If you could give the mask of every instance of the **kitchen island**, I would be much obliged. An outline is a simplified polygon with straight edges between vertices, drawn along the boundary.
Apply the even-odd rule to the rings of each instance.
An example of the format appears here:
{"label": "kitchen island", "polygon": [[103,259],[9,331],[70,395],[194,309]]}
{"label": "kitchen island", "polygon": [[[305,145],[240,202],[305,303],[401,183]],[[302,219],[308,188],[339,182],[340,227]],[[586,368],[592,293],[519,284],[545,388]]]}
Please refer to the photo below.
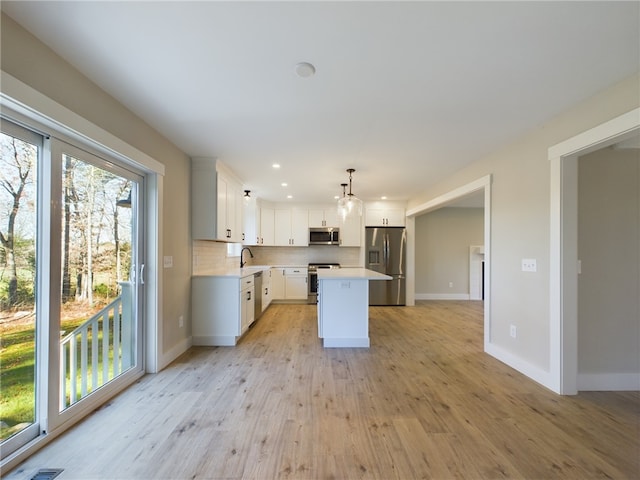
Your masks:
{"label": "kitchen island", "polygon": [[381,281],[392,280],[391,276],[363,268],[343,268],[339,269],[318,270],[318,333],[323,342],[323,347],[370,347],[368,310],[369,308],[369,281]]}

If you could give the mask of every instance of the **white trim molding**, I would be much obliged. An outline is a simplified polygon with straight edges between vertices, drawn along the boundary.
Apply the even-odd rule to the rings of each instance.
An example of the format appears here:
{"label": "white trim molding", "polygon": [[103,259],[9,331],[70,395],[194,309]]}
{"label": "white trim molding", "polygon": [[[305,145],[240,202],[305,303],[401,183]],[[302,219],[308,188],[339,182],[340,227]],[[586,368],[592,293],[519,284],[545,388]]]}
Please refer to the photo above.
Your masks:
{"label": "white trim molding", "polygon": [[415,300],[461,300],[466,301],[470,300],[470,295],[462,293],[455,294],[455,293],[448,294],[428,293],[415,293]]}
{"label": "white trim molding", "polygon": [[[491,193],[492,175],[488,174],[469,183],[461,186],[407,211],[407,227],[411,226],[410,239],[415,237],[415,229],[414,225],[415,217],[443,207],[452,201],[478,191],[484,190],[484,232],[485,276],[484,327],[484,351],[489,353],[491,334],[491,216]],[[415,289],[415,241],[407,243],[407,259],[409,267],[407,271],[407,288]],[[418,296],[412,291],[407,294],[408,304],[410,297],[412,302]]]}
{"label": "white trim molding", "polygon": [[636,135],[640,129],[640,108],[637,108],[548,148],[548,158],[550,162],[550,307],[550,364],[551,374],[547,386],[557,393],[568,395],[576,394],[578,390],[578,314],[577,291],[578,262],[577,253],[577,210],[578,206],[577,187],[578,156],[612,145]]}

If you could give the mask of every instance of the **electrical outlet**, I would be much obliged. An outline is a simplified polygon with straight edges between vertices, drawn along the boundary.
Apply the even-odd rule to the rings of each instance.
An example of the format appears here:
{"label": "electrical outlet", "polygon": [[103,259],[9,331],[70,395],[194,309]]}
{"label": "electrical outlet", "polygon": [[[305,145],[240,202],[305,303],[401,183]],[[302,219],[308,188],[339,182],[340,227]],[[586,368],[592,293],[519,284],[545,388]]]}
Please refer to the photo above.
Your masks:
{"label": "electrical outlet", "polygon": [[522,271],[525,272],[536,272],[537,270],[537,264],[536,259],[522,259]]}
{"label": "electrical outlet", "polygon": [[184,319],[183,315],[180,315],[178,321],[179,327],[182,328],[184,327]]}
{"label": "electrical outlet", "polygon": [[164,268],[172,268],[173,266],[173,257],[171,256],[164,256],[163,260]]}
{"label": "electrical outlet", "polygon": [[510,325],[510,335],[512,338],[516,338],[517,336],[517,328],[514,324]]}
{"label": "electrical outlet", "polygon": [[453,282],[449,282],[449,288],[453,288]]}

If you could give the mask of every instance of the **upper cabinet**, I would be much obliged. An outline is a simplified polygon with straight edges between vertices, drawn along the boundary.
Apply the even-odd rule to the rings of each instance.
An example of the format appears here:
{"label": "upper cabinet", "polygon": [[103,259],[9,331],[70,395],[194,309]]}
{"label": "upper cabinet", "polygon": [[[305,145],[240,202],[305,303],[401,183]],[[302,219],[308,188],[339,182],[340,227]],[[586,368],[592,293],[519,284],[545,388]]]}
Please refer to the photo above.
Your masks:
{"label": "upper cabinet", "polygon": [[344,221],[337,215],[337,209],[331,206],[293,207],[283,204],[272,204],[256,198],[249,203],[244,203],[244,245],[276,246],[308,246],[309,228],[326,227],[340,228],[340,247],[360,247],[362,232],[362,216],[349,217]]}
{"label": "upper cabinet", "polygon": [[243,243],[246,245],[255,245],[270,246],[274,245],[274,209],[263,203],[260,199],[256,199],[244,204],[243,210],[244,214],[244,238]]}
{"label": "upper cabinet", "polygon": [[400,205],[377,202],[366,206],[365,211],[365,226],[405,226],[405,208]]}
{"label": "upper cabinet", "polygon": [[330,208],[326,209],[309,209],[309,228],[324,227],[340,227],[341,223],[337,213],[337,208]]}
{"label": "upper cabinet", "polygon": [[347,217],[343,222],[340,222],[340,247],[361,247],[362,217],[356,215]]}
{"label": "upper cabinet", "polygon": [[242,188],[241,183],[230,169],[220,162],[211,158],[193,158],[191,164],[191,189],[192,235],[193,239],[206,240],[215,240],[229,242],[241,242],[243,229],[242,214]]}
{"label": "upper cabinet", "polygon": [[308,246],[308,230],[309,226],[308,219],[308,210],[285,208],[280,209],[275,209],[274,213],[275,243],[276,246]]}

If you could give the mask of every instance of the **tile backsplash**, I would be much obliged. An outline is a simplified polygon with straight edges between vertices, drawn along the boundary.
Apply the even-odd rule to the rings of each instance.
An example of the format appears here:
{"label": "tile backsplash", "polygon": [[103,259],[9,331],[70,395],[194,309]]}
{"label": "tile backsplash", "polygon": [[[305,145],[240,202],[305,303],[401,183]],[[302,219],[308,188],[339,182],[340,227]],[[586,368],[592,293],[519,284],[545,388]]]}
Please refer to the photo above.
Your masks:
{"label": "tile backsplash", "polygon": [[[251,246],[250,249],[255,257],[251,258],[245,252],[245,259],[248,265],[304,265],[315,262],[334,262],[339,263],[343,266],[361,266],[360,259],[360,247],[352,247],[321,246],[299,247],[271,247]],[[240,265],[238,256],[227,257],[227,244],[222,242],[208,241],[193,241],[193,259],[192,263],[194,275],[203,275],[215,270],[227,268],[236,268]]]}

